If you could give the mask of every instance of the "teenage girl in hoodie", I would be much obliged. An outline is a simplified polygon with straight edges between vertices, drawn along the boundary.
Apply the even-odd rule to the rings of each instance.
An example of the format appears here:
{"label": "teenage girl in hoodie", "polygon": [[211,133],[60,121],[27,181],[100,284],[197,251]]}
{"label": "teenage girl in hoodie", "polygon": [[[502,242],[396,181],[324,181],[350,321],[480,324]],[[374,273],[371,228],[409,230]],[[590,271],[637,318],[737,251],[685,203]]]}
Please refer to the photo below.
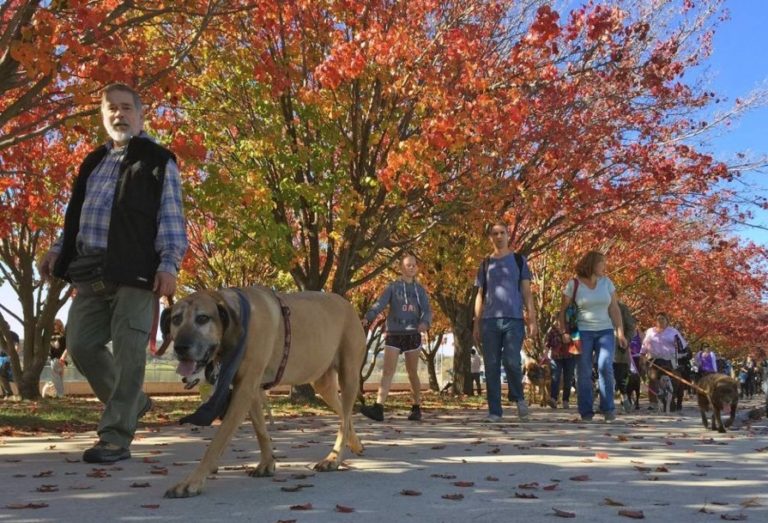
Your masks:
{"label": "teenage girl in hoodie", "polygon": [[414,421],[421,420],[420,398],[420,381],[418,375],[419,354],[421,346],[421,333],[427,331],[431,323],[431,311],[427,294],[423,287],[415,281],[418,270],[417,259],[412,255],[407,255],[401,260],[400,267],[401,277],[388,285],[382,294],[363,319],[363,325],[367,326],[388,306],[384,355],[384,364],[376,404],[364,406],[360,411],[366,416],[377,421],[383,421],[383,405],[386,400],[396,368],[399,354],[403,353],[411,388],[413,403],[412,409],[408,419]]}

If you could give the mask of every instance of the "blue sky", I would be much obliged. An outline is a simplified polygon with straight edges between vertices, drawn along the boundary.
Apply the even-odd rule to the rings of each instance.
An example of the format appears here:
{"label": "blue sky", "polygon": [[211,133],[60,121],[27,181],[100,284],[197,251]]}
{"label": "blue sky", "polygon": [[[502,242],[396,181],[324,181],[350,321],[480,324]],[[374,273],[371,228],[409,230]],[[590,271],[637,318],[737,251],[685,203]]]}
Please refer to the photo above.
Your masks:
{"label": "blue sky", "polygon": [[[768,0],[727,0],[725,4],[730,14],[730,19],[720,24],[714,38],[712,55],[705,65],[710,82],[708,88],[732,103],[735,99],[745,96],[753,90],[761,86],[768,89]],[[762,107],[748,113],[726,132],[711,137],[709,141],[710,152],[717,158],[725,160],[739,152],[749,152],[755,156],[768,156],[768,107]],[[768,232],[752,228],[741,228],[736,231],[740,236],[768,247]],[[756,190],[768,196],[768,174],[752,173],[745,178]],[[6,284],[0,290],[0,303],[18,311],[18,302],[12,292]],[[756,214],[754,222],[768,228],[768,212],[763,211]],[[20,325],[8,317],[13,329],[19,331]],[[67,306],[59,314],[65,319]]]}
{"label": "blue sky", "polygon": [[[711,89],[719,95],[725,95],[731,103],[738,97],[743,97],[753,90],[762,87],[768,90],[768,0],[728,0],[725,4],[731,18],[720,24],[713,39],[713,53],[707,63]],[[711,139],[711,151],[717,158],[726,159],[740,152],[748,152],[756,157],[768,155],[768,107],[760,107],[748,113],[726,132]],[[744,180],[765,196],[768,191],[768,175],[760,173],[749,173]],[[739,228],[737,234],[768,247],[768,232],[749,228]],[[756,214],[754,223],[768,227],[768,212],[763,211]]]}

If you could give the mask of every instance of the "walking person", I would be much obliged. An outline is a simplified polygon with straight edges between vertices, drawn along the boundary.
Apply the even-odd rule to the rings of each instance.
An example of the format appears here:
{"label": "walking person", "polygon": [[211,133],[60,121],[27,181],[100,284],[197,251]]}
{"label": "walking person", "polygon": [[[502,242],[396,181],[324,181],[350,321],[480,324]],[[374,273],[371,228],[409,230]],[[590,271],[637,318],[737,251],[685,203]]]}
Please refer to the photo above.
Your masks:
{"label": "walking person", "polygon": [[[174,295],[177,275],[187,244],[182,206],[180,177],[174,154],[154,141],[143,130],[143,105],[137,92],[125,84],[110,84],[101,93],[102,120],[110,140],[90,153],[80,166],[65,217],[63,233],[39,264],[39,271],[44,281],[52,275],[72,282],[77,290],[67,320],[67,345],[74,364],[86,378],[104,408],[98,428],[99,443],[83,452],[83,461],[90,463],[107,463],[130,458],[130,447],[139,420],[152,406],[151,400],[143,391],[147,344],[158,297]],[[112,341],[112,353],[106,346]]]}
{"label": "walking person", "polygon": [[481,375],[482,361],[475,348],[470,349],[470,369],[473,386],[477,386],[477,395],[480,396],[482,395],[481,379]]}
{"label": "walking person", "polygon": [[563,409],[570,409],[570,403],[569,401],[574,379],[574,374],[577,360],[568,350],[568,345],[563,343],[561,331],[554,324],[548,332],[546,337],[545,344],[549,351],[551,375],[550,384],[550,395],[549,406],[555,410],[558,406],[558,399],[560,395],[560,386],[562,378],[562,401],[561,405]]}
{"label": "walking person", "polygon": [[534,337],[537,333],[537,318],[530,287],[531,275],[526,258],[512,251],[509,246],[508,225],[501,220],[490,225],[487,233],[494,252],[483,261],[478,271],[475,284],[478,290],[475,300],[473,333],[476,343],[481,344],[486,376],[486,390],[489,413],[485,421],[492,422],[501,421],[503,414],[501,402],[501,370],[502,364],[507,374],[509,400],[516,403],[519,419],[528,419],[528,409],[523,392],[521,350],[525,334],[524,309],[527,316],[528,336]]}
{"label": "walking person", "polygon": [[582,256],[576,265],[576,277],[568,281],[563,292],[563,298],[559,316],[559,327],[563,333],[564,343],[570,343],[571,337],[566,328],[565,315],[570,303],[575,302],[578,311],[577,321],[581,342],[581,353],[577,358],[577,378],[578,408],[582,421],[592,421],[594,414],[594,398],[592,374],[594,361],[596,357],[600,403],[599,407],[606,421],[613,421],[616,417],[614,399],[615,387],[613,365],[616,343],[623,347],[628,346],[624,334],[622,319],[613,282],[606,275],[606,258],[601,252],[591,251]]}
{"label": "walking person", "polygon": [[418,421],[422,419],[421,402],[421,387],[418,371],[419,358],[422,341],[421,334],[430,328],[432,317],[428,296],[425,290],[415,279],[418,272],[418,264],[415,256],[408,254],[400,260],[400,278],[390,283],[362,320],[365,328],[388,306],[383,370],[376,401],[373,405],[364,405],[361,409],[361,413],[376,421],[384,421],[384,407],[396,368],[399,355],[403,353],[410,384],[413,404],[408,419],[412,421]]}
{"label": "walking person", "polygon": [[[649,396],[655,389],[656,382],[664,372],[657,369],[658,367],[677,376],[677,359],[680,348],[686,348],[687,344],[678,330],[671,326],[666,313],[661,312],[656,315],[656,325],[647,330],[642,344],[641,353],[653,364],[649,371]],[[673,396],[674,398],[680,385],[678,381],[673,379]],[[676,402],[672,404],[672,409],[677,408]],[[650,398],[654,404],[654,398]]]}
{"label": "walking person", "polygon": [[50,342],[49,356],[51,375],[51,381],[57,398],[63,398],[65,395],[64,382],[64,371],[67,364],[67,357],[68,353],[66,343],[66,335],[64,323],[58,317],[54,322],[54,327]]}

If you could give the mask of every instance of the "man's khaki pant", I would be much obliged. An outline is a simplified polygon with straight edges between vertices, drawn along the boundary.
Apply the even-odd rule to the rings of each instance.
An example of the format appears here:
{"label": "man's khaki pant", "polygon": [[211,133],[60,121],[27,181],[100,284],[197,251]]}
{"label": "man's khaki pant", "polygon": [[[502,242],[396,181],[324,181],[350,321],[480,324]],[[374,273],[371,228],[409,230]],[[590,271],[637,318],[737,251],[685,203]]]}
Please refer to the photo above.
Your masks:
{"label": "man's khaki pant", "polygon": [[[122,285],[115,293],[105,296],[76,296],[70,309],[67,324],[67,346],[75,366],[85,376],[98,399],[106,406],[97,430],[100,440],[128,448],[133,440],[139,412],[146,406],[148,398],[143,391],[147,347],[156,298],[152,291]],[[112,340],[112,351],[108,350],[107,343]]]}

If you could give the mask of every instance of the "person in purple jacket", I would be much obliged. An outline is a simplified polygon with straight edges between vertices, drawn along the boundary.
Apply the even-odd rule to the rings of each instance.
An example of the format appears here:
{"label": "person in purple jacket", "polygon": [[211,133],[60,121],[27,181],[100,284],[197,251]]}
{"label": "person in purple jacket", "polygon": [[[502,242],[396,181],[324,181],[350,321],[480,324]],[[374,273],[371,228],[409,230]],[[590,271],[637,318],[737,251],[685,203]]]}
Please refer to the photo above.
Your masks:
{"label": "person in purple jacket", "polygon": [[401,277],[390,283],[362,320],[363,326],[368,326],[385,308],[389,307],[386,323],[386,332],[383,369],[376,404],[362,406],[361,413],[376,421],[383,421],[384,405],[387,398],[396,367],[399,355],[403,353],[411,389],[413,404],[408,420],[421,421],[421,386],[418,373],[419,354],[422,342],[421,333],[426,332],[431,325],[432,317],[429,301],[426,291],[415,279],[418,272],[418,264],[415,256],[408,254],[402,258],[400,265]]}

